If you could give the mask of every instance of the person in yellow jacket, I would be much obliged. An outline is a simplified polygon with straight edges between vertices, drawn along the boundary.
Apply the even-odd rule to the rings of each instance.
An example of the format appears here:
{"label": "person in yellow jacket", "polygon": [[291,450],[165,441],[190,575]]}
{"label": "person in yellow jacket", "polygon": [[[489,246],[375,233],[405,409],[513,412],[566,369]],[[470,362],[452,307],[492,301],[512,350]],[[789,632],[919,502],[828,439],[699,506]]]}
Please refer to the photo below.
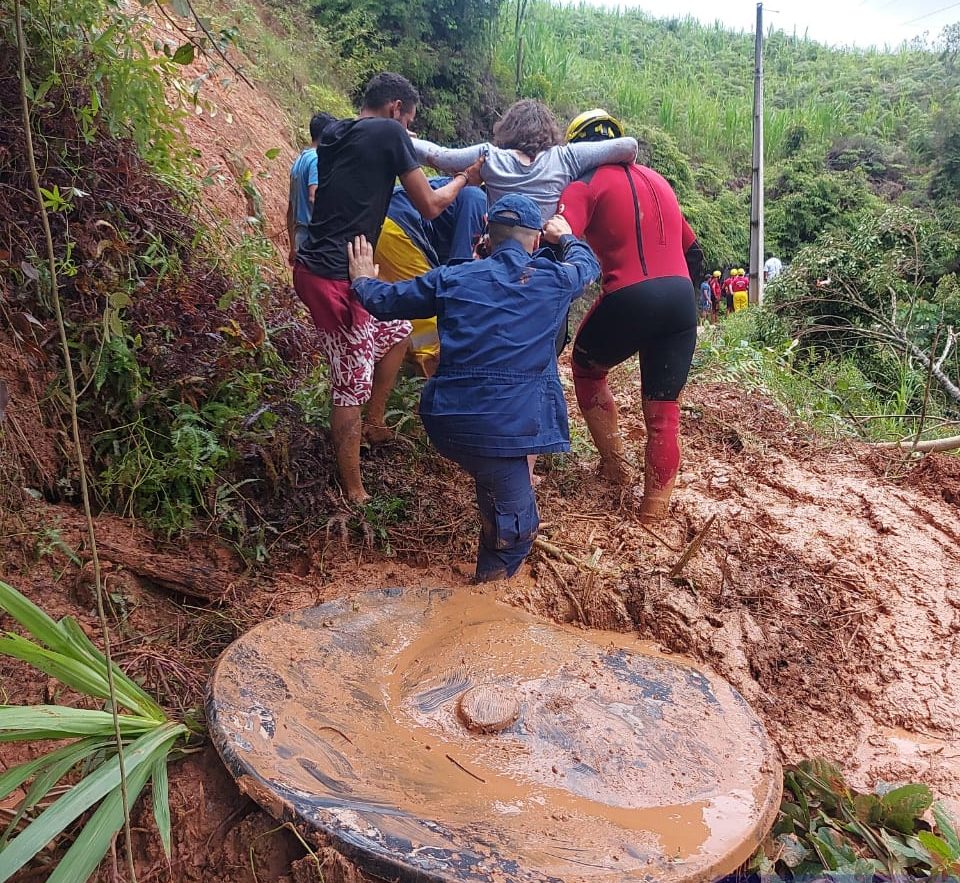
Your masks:
{"label": "person in yellow jacket", "polygon": [[[386,219],[377,244],[375,259],[380,268],[379,279],[388,282],[405,281],[420,276],[441,265],[473,258],[474,244],[484,228],[487,199],[485,193],[477,187],[465,187],[450,206],[435,219],[429,222],[414,208],[403,188],[398,186],[393,192]],[[439,351],[436,317],[420,320],[413,320],[409,356],[427,378],[436,370]],[[451,178],[436,177],[428,180],[433,190],[443,187]]]}
{"label": "person in yellow jacket", "polygon": [[748,293],[749,285],[749,281],[744,268],[737,268],[731,273],[734,277],[732,285],[733,297],[733,311],[738,312],[744,309],[748,306],[749,298]]}

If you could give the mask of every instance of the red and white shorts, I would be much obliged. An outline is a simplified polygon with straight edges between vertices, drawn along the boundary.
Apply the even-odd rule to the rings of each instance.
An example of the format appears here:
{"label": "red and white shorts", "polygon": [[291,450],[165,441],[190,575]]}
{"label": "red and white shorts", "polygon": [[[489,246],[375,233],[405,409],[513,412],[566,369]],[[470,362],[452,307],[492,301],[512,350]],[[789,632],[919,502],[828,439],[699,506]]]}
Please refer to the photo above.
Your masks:
{"label": "red and white shorts", "polygon": [[361,406],[370,399],[375,364],[391,349],[408,338],[411,332],[411,324],[404,320],[381,322],[370,315],[351,292],[349,280],[333,280],[318,276],[298,262],[294,268],[294,284],[297,294],[309,309],[317,330],[321,349],[330,367],[333,405],[342,407]]}

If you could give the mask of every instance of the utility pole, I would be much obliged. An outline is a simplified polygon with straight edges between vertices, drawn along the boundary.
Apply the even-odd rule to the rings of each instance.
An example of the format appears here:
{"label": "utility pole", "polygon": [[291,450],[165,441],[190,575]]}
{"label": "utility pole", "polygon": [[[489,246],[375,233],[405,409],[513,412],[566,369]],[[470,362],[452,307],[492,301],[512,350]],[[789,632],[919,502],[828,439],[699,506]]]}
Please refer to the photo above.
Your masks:
{"label": "utility pole", "polygon": [[762,3],[757,3],[755,46],[752,177],[750,230],[749,304],[758,305],[763,303],[764,224],[763,123],[763,65],[762,46],[763,40]]}

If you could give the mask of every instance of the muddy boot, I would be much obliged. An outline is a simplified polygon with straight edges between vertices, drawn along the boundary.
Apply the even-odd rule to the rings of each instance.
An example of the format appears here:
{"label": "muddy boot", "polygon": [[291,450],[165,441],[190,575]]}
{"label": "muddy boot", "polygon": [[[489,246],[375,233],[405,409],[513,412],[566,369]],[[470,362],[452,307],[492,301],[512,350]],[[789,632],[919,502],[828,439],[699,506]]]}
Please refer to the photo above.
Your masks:
{"label": "muddy boot", "polygon": [[679,405],[677,401],[669,402],[644,399],[643,410],[647,433],[647,442],[645,456],[644,492],[640,513],[640,521],[650,523],[661,520],[667,516],[671,497],[680,460],[679,435]]}

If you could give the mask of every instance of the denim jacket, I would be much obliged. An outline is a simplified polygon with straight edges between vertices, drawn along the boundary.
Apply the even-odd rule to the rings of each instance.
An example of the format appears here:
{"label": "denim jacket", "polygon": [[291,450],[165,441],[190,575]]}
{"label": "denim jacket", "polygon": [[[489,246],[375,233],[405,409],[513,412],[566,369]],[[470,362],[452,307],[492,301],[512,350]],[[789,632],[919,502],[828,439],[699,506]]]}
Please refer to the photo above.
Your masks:
{"label": "denim jacket", "polygon": [[361,276],[351,286],[363,306],[379,320],[426,318],[437,315],[440,344],[439,367],[422,391],[420,413],[428,433],[436,444],[482,456],[509,457],[570,450],[567,411],[557,370],[555,339],[572,300],[601,272],[590,247],[571,236],[561,237],[562,261],[555,260],[547,249],[530,256],[517,241],[506,240],[488,258],[436,269],[406,282],[388,283]]}

